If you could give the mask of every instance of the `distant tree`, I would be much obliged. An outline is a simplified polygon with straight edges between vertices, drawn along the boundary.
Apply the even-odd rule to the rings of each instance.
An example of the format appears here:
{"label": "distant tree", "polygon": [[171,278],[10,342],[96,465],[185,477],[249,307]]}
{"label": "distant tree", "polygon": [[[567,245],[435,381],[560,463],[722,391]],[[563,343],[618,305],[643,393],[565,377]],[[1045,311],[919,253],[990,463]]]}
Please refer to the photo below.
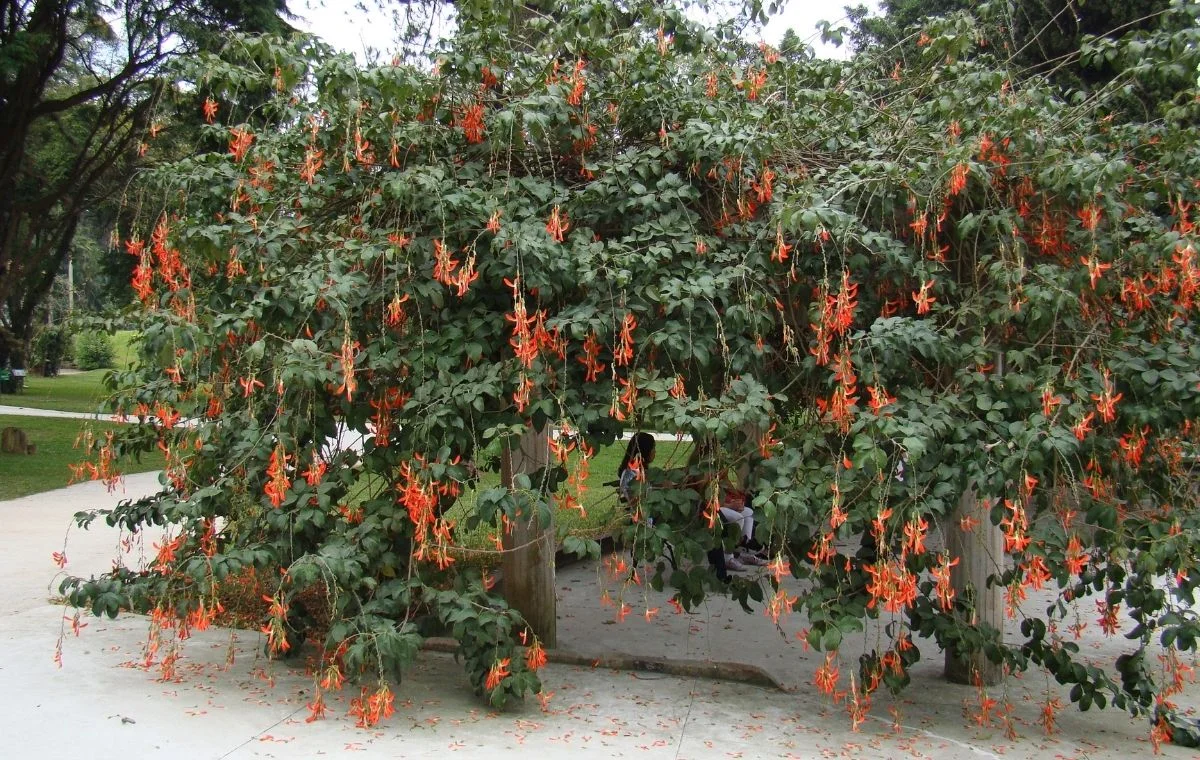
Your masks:
{"label": "distant tree", "polygon": [[149,125],[153,104],[166,85],[161,76],[168,60],[219,44],[223,31],[287,32],[285,0],[149,0],[108,3],[85,0],[0,0],[0,363],[23,364],[33,311],[52,285],[86,209],[95,201],[101,182],[129,172]]}
{"label": "distant tree", "polygon": [[883,0],[880,15],[870,16],[865,6],[846,9],[856,27],[851,36],[856,49],[877,45],[894,48],[899,59],[911,61],[917,53],[926,22],[933,18],[964,12],[975,13],[990,31],[984,32],[993,54],[1007,60],[1019,77],[1046,76],[1061,87],[1089,92],[1114,82],[1141,89],[1118,103],[1122,110],[1151,109],[1187,85],[1188,72],[1179,71],[1164,84],[1159,76],[1149,88],[1133,77],[1121,77],[1130,70],[1108,54],[1086,54],[1085,49],[1091,38],[1106,42],[1161,30],[1180,29],[1195,24],[1194,14],[1187,12],[1188,4],[1167,0],[995,0],[981,4],[970,0]]}

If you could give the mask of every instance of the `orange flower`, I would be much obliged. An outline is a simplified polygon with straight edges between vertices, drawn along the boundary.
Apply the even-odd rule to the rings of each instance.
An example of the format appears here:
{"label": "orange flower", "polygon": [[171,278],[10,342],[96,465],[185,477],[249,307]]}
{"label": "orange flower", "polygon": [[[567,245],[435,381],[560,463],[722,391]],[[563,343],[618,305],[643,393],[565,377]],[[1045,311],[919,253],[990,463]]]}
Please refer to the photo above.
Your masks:
{"label": "orange flower", "polygon": [[1112,383],[1109,369],[1105,368],[1103,372],[1103,391],[1099,394],[1091,394],[1091,398],[1096,402],[1097,410],[1103,422],[1109,423],[1114,421],[1116,404],[1122,399],[1123,393],[1114,393],[1115,388]]}
{"label": "orange flower", "polygon": [[929,291],[936,283],[936,279],[930,279],[922,284],[919,292],[912,293],[913,300],[917,307],[917,315],[923,315],[929,313],[932,305],[936,302],[936,298],[929,295]]}
{"label": "orange flower", "polygon": [[477,144],[483,142],[486,130],[483,117],[485,112],[481,103],[473,102],[465,107],[456,114],[455,124],[463,129],[465,138],[469,144]]}
{"label": "orange flower", "polygon": [[1083,551],[1082,545],[1078,536],[1072,535],[1067,545],[1065,564],[1066,569],[1073,575],[1077,575],[1081,574],[1090,558],[1088,554]]}
{"label": "orange flower", "polygon": [[637,323],[636,317],[630,312],[624,316],[619,340],[618,346],[614,352],[614,366],[627,366],[632,359],[633,355],[633,330],[636,329]]}
{"label": "orange flower", "polygon": [[202,109],[205,121],[210,124],[214,123],[214,121],[219,109],[219,104],[210,97],[205,99]]}
{"label": "orange flower", "polygon": [[879,416],[884,407],[896,403],[896,398],[888,394],[885,388],[881,386],[869,386],[868,390],[871,396],[869,406],[873,414]]}
{"label": "orange flower", "polygon": [[1072,427],[1072,432],[1078,440],[1083,441],[1092,430],[1091,426],[1095,413],[1091,411]]}
{"label": "orange flower", "polygon": [[490,691],[500,686],[503,680],[511,675],[509,668],[510,664],[510,658],[504,658],[494,663],[488,673],[485,683],[485,688]]}
{"label": "orange flower", "polygon": [[958,194],[966,187],[969,170],[969,166],[965,163],[958,163],[951,171],[948,192],[948,196],[954,196]]}
{"label": "orange flower", "polygon": [[1053,386],[1047,385],[1043,390],[1041,398],[1042,402],[1043,414],[1047,418],[1051,417],[1055,408],[1064,402],[1062,396],[1057,396],[1053,394]]}
{"label": "orange flower", "polygon": [[1093,255],[1087,258],[1081,258],[1080,262],[1087,266],[1091,288],[1095,291],[1097,283],[1104,273],[1114,266],[1109,263],[1101,263],[1094,253]]}
{"label": "orange flower", "polygon": [[492,213],[487,223],[486,228],[491,233],[496,234],[500,232],[501,228],[500,220],[501,216],[501,209],[495,209]]}
{"label": "orange flower", "polygon": [[563,242],[566,232],[570,229],[570,224],[565,214],[562,213],[559,205],[554,205],[551,216],[546,225],[546,230],[556,242]]}
{"label": "orange flower", "polygon": [[948,612],[952,607],[956,592],[951,583],[950,570],[961,561],[957,557],[950,561],[949,553],[944,551],[941,556],[938,565],[930,572],[935,580],[936,595],[942,609]]}
{"label": "orange flower", "polygon": [[814,684],[822,694],[832,695],[836,688],[840,673],[839,669],[836,665],[836,651],[832,651],[827,654],[824,662],[814,675]]}
{"label": "orange flower", "polygon": [[598,361],[598,357],[602,347],[596,337],[595,332],[590,332],[584,343],[584,356],[577,359],[580,363],[584,364],[587,370],[585,378],[585,382],[595,382],[598,378],[600,372],[604,371],[606,365]]}
{"label": "orange flower", "polygon": [[789,257],[789,253],[794,246],[785,244],[783,237],[781,226],[777,228],[776,244],[771,254],[771,260],[781,263],[785,262]]}
{"label": "orange flower", "polygon": [[277,508],[281,505],[291,485],[287,472],[288,464],[292,457],[285,452],[282,444],[278,444],[272,452],[267,470],[268,481],[264,488],[264,494],[267,495],[273,506]]}
{"label": "orange flower", "polygon": [[233,156],[234,160],[239,162],[243,160],[251,145],[254,139],[254,135],[247,129],[235,127],[230,129],[230,136],[229,151]]}

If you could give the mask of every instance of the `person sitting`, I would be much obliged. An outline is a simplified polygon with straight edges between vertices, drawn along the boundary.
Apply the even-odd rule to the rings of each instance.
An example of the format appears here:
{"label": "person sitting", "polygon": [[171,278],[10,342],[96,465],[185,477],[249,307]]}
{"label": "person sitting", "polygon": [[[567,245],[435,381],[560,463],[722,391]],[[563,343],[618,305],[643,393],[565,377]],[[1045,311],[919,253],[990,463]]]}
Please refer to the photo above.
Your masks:
{"label": "person sitting", "polygon": [[[630,440],[618,471],[618,495],[623,504],[633,504],[637,498],[635,483],[645,480],[649,464],[655,459],[656,440],[650,433],[638,432]],[[707,552],[708,559],[718,579],[726,583],[730,580],[725,554],[719,546]],[[673,549],[668,545],[669,558],[673,566],[675,564]],[[739,569],[744,569],[744,565],[738,564]]]}

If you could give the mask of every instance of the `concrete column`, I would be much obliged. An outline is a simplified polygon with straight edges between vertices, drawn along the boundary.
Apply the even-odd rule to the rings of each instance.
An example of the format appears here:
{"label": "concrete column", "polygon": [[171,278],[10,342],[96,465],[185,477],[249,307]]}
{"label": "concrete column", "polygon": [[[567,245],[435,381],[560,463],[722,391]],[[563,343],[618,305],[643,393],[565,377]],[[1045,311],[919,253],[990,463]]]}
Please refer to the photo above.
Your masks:
{"label": "concrete column", "polygon": [[[987,578],[1002,571],[1004,547],[1003,533],[999,526],[993,525],[984,502],[979,501],[973,487],[963,494],[958,509],[946,527],[947,545],[951,558],[959,557],[959,563],[951,569],[951,580],[958,602],[967,606],[963,620],[970,625],[986,624],[1003,633],[1005,618],[1003,588],[999,586],[988,587]],[[956,683],[974,684],[976,673],[985,686],[998,683],[1002,676],[1002,667],[992,663],[981,653],[974,653],[965,660],[960,659],[956,650],[950,646],[945,653],[945,678]],[[969,518],[975,527],[970,531],[963,531],[960,526],[961,518]]]}
{"label": "concrete column", "polygon": [[[519,514],[512,520],[512,530],[503,536],[504,553],[502,563],[504,596],[511,607],[519,611],[546,648],[556,647],[556,618],[555,573],[556,535],[552,509],[551,518],[546,525],[539,525],[538,514]],[[502,483],[512,491],[514,476],[520,474],[532,474],[548,465],[550,456],[547,432],[530,429],[506,449],[502,457]],[[540,496],[549,500],[549,493]]]}

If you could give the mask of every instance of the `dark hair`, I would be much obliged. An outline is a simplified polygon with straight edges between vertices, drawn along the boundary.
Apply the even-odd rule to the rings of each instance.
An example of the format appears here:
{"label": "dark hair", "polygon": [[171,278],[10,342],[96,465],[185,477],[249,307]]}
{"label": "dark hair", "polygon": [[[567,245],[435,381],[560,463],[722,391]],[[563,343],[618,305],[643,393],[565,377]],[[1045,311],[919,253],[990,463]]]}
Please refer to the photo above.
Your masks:
{"label": "dark hair", "polygon": [[653,455],[656,444],[655,438],[650,433],[638,432],[630,439],[623,459],[618,469],[618,476],[622,476],[636,457],[643,465],[648,464],[649,460]]}

